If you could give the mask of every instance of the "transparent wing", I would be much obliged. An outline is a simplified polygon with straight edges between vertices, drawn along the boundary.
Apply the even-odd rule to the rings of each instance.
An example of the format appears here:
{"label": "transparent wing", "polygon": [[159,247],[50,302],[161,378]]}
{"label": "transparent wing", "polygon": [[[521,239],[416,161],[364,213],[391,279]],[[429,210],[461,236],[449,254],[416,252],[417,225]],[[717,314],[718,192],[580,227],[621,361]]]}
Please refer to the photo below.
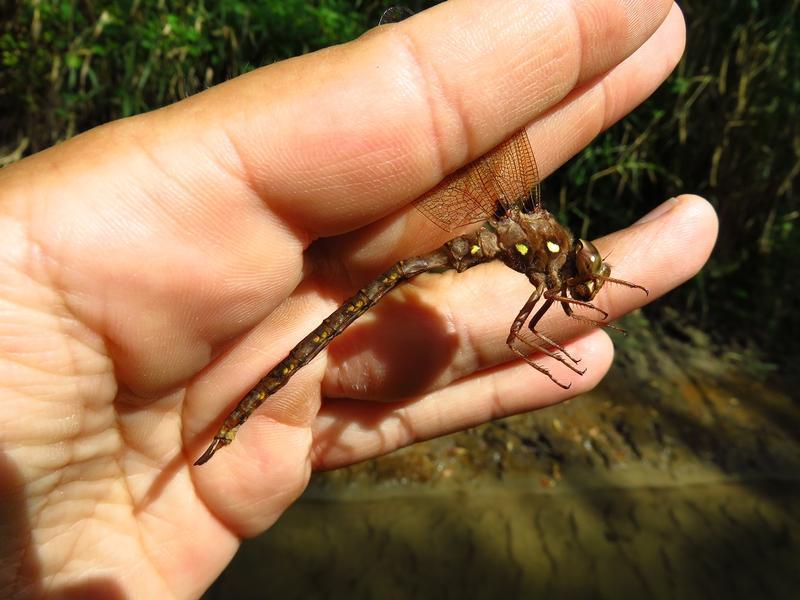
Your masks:
{"label": "transparent wing", "polygon": [[506,208],[516,205],[526,212],[541,210],[541,199],[539,174],[529,139],[525,130],[522,130],[501,145],[503,151],[492,156],[489,165],[501,190],[502,196],[499,200]]}
{"label": "transparent wing", "polygon": [[484,221],[494,212],[494,208],[490,208],[499,192],[493,186],[492,177],[487,175],[487,171],[474,164],[469,168],[462,169],[453,173],[434,188],[415,201],[414,206],[444,231],[451,231],[473,223]]}
{"label": "transparent wing", "polygon": [[415,14],[414,11],[406,7],[400,6],[392,6],[385,10],[378,23],[379,26],[386,24],[399,22]]}
{"label": "transparent wing", "polygon": [[483,156],[448,176],[437,186],[414,202],[415,207],[438,226],[448,232],[470,224],[484,221],[500,209],[507,209],[515,206],[526,212],[540,210],[541,206],[538,171],[527,134],[524,129]]}

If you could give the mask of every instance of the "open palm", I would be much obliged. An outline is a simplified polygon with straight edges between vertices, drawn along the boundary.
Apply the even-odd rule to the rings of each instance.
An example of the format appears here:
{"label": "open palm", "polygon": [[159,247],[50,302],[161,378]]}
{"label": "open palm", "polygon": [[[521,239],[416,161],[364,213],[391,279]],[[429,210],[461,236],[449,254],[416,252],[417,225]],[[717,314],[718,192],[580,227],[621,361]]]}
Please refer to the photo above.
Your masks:
{"label": "open palm", "polygon": [[[0,346],[0,498],[5,540],[0,583],[5,596],[72,592],[80,596],[191,597],[199,595],[230,560],[241,538],[265,530],[302,491],[313,469],[339,466],[387,452],[402,445],[565,399],[595,385],[611,363],[612,349],[606,335],[554,314],[551,322],[588,370],[585,376],[558,372],[574,384],[567,393],[512,356],[504,344],[510,322],[529,292],[528,283],[498,263],[462,274],[426,275],[396,291],[377,314],[369,315],[258,410],[231,444],[201,468],[192,466],[224,415],[251,386],[347,295],[395,260],[434,248],[447,238],[407,204],[451,171],[485,152],[526,125],[543,174],[551,171],[646,97],[670,73],[683,48],[683,21],[671,1],[553,3],[492,0],[499,8],[482,3],[450,2],[349,44],[267,67],[157,112],[106,125],[0,171],[2,302]],[[686,197],[670,202],[671,211],[597,243],[615,251],[615,275],[649,286],[652,299],[691,276],[707,258],[717,230],[712,210],[701,199]],[[643,303],[644,295],[617,287],[597,299],[613,318]]]}

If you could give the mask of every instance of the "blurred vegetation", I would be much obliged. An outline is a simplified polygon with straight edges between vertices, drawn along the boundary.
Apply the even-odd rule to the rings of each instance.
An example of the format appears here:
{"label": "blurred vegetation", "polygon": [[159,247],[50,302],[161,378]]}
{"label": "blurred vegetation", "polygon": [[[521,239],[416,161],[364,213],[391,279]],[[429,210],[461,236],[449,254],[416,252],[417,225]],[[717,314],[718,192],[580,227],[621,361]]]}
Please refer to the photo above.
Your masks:
{"label": "blurred vegetation", "polygon": [[[688,23],[688,45],[684,60],[668,82],[645,104],[605,134],[561,170],[545,186],[553,209],[580,235],[597,235],[626,225],[667,197],[689,190],[710,198],[721,217],[720,239],[711,262],[698,277],[651,308],[657,313],[666,306],[709,330],[721,344],[761,349],[775,362],[789,361],[800,355],[800,313],[792,306],[800,291],[798,177],[800,173],[800,0],[684,0],[681,4]],[[384,0],[223,0],[215,3],[192,0],[28,1],[0,0],[0,164],[7,164],[100,123],[159,107],[259,66],[356,37],[375,22],[389,3]],[[413,0],[404,4],[418,11],[435,2]]]}
{"label": "blurred vegetation", "polygon": [[363,4],[339,0],[322,0],[312,3],[301,0],[275,0],[265,1],[223,0],[218,2],[149,0],[75,1],[32,0],[12,2],[1,10],[0,52],[4,72],[0,84],[0,135],[16,137],[17,144],[28,142],[25,152],[34,152],[98,124],[172,103],[204,88],[269,63],[356,37],[366,28]]}
{"label": "blurred vegetation", "polygon": [[797,189],[800,167],[800,0],[767,1],[757,0],[681,1],[687,24],[687,48],[683,59],[671,78],[643,105],[601,137],[557,174],[562,199],[560,215],[584,235],[589,225],[594,235],[624,226],[661,199],[687,192],[703,195],[713,203],[720,215],[720,236],[710,262],[696,278],[654,306],[656,311],[668,304],[704,327],[719,343],[760,350],[776,364],[793,362],[800,353],[800,313],[793,305],[800,292],[800,206]]}

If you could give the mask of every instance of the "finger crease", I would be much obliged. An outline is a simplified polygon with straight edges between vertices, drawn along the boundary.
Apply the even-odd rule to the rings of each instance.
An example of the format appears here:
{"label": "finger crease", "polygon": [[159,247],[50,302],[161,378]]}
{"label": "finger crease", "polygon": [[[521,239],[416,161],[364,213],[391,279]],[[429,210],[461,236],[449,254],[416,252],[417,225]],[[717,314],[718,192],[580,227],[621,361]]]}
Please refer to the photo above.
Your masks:
{"label": "finger crease", "polygon": [[472,156],[472,149],[475,145],[469,134],[470,129],[464,119],[464,110],[462,104],[446,90],[442,77],[432,64],[424,62],[420,59],[421,54],[413,37],[406,32],[396,31],[395,33],[399,38],[399,44],[408,56],[414,70],[418,75],[417,79],[420,90],[424,90],[423,95],[428,107],[429,120],[434,142],[435,151],[438,156],[438,169],[441,179],[452,170],[450,165],[454,161],[448,160],[447,144],[443,142],[446,137],[441,121],[436,115],[440,112],[436,110],[438,99],[444,109],[449,109],[457,115],[466,152],[466,156]]}

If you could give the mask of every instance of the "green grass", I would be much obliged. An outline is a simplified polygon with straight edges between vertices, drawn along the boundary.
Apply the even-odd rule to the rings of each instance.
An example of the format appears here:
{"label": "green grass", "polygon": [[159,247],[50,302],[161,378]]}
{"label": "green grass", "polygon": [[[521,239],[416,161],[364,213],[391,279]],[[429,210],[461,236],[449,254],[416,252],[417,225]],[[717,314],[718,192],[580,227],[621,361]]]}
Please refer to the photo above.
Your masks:
{"label": "green grass", "polygon": [[365,15],[357,11],[358,5],[342,0],[323,0],[313,3],[297,0],[254,2],[224,0],[217,2],[173,2],[121,1],[100,3],[88,2],[25,1],[6,11],[0,35],[0,55],[5,72],[0,84],[0,107],[13,124],[12,132],[18,143],[28,138],[28,152],[36,151],[100,123],[159,107],[262,65],[356,37],[365,27]]}

